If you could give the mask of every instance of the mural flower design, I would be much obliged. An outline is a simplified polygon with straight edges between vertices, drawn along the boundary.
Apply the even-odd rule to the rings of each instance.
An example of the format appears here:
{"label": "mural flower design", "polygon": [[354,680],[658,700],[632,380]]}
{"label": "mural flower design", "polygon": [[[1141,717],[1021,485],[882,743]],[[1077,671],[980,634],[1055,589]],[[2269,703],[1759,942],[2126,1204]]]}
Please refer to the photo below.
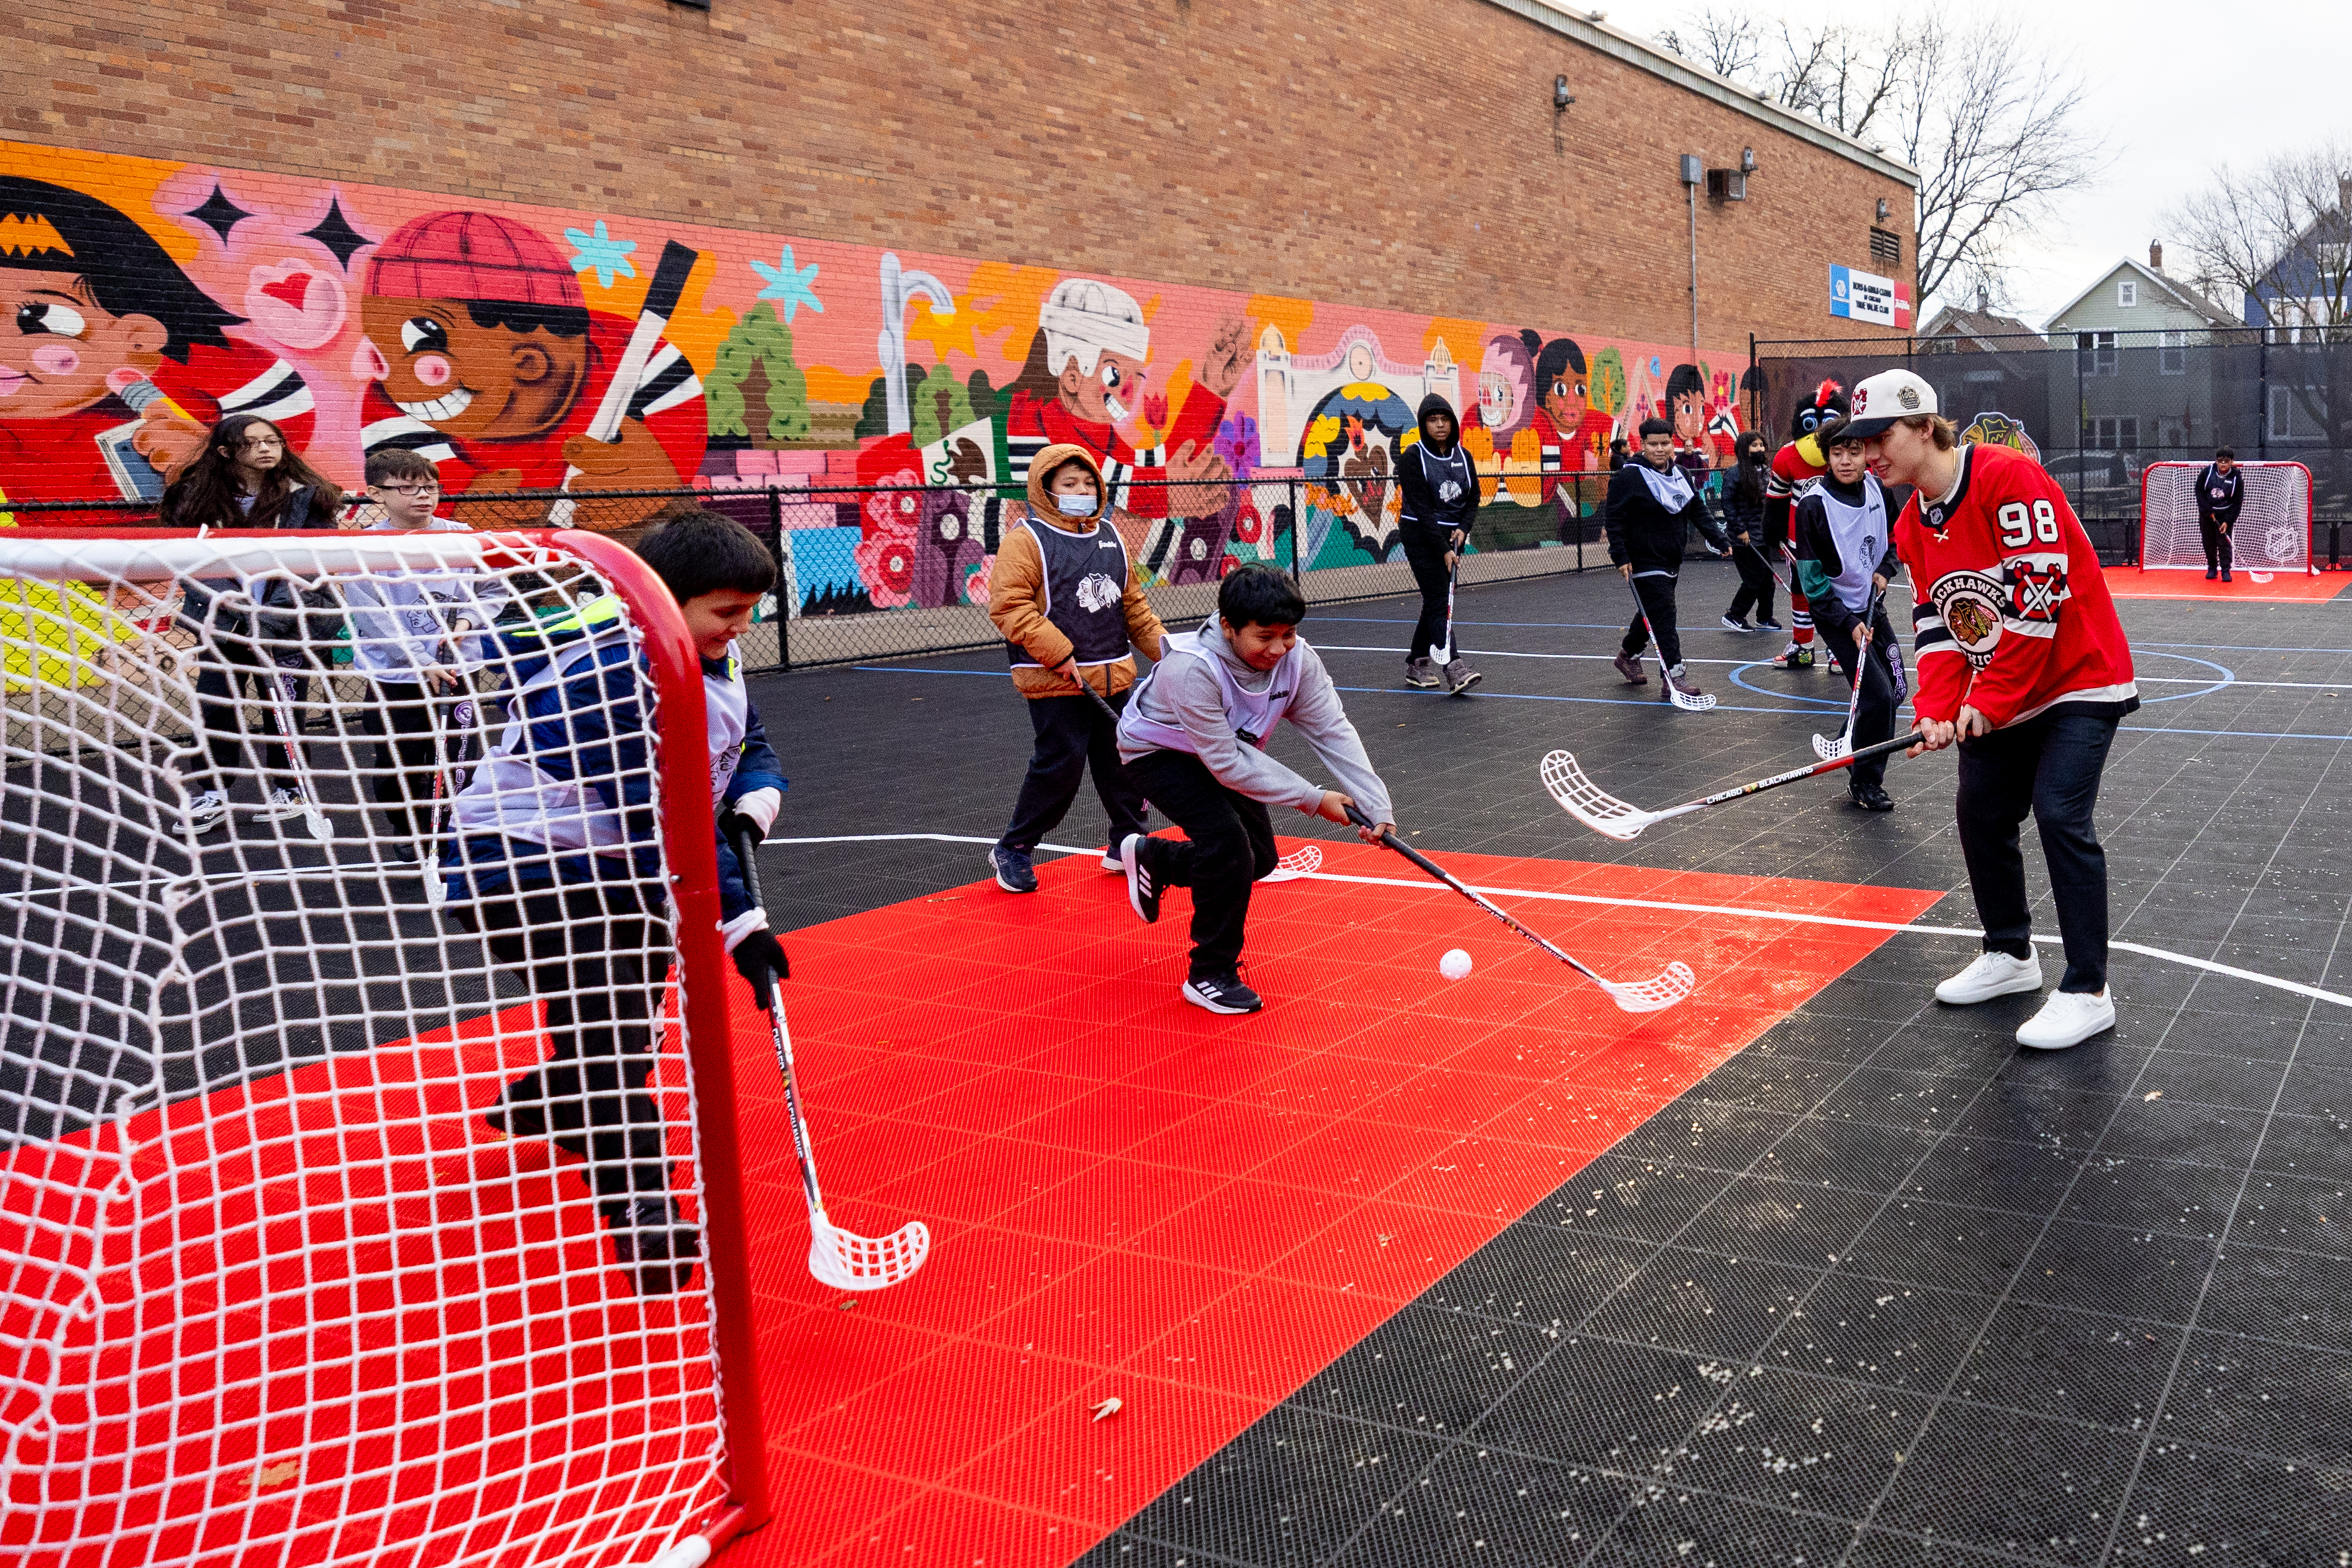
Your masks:
{"label": "mural flower design", "polygon": [[977,566],[964,581],[964,595],[971,605],[985,609],[990,602],[990,592],[992,569],[996,557],[992,554],[981,556]]}
{"label": "mural flower design", "polygon": [[1234,414],[1221,421],[1213,447],[1238,475],[1245,477],[1261,465],[1261,448],[1257,420],[1245,414]]}
{"label": "mural flower design", "polygon": [[565,228],[564,238],[576,248],[569,263],[574,272],[595,271],[600,288],[612,289],[616,274],[635,279],[637,275],[628,257],[638,247],[636,242],[614,239],[608,233],[606,222],[600,219],[595,222],[593,235],[575,228]]}
{"label": "mural flower design", "polygon": [[901,526],[894,518],[887,527],[870,531],[853,548],[853,557],[870,602],[878,609],[899,607],[908,604],[914,591],[917,532],[912,518]]}
{"label": "mural flower design", "polygon": [[793,247],[788,243],[782,247],[779,264],[772,267],[755,259],[749,262],[750,267],[767,282],[756,298],[778,301],[784,321],[791,324],[802,304],[821,314],[824,309],[814,290],[814,281],[821,268],[814,262],[803,268],[795,266]]}
{"label": "mural flower design", "polygon": [[875,485],[889,488],[861,497],[864,535],[869,540],[884,531],[901,530],[911,538],[921,522],[922,499],[919,491],[924,481],[919,470],[909,468],[870,480]]}
{"label": "mural flower design", "polygon": [[1244,542],[1255,544],[1260,541],[1264,533],[1263,521],[1253,498],[1244,497],[1235,520],[1234,531],[1236,538]]}

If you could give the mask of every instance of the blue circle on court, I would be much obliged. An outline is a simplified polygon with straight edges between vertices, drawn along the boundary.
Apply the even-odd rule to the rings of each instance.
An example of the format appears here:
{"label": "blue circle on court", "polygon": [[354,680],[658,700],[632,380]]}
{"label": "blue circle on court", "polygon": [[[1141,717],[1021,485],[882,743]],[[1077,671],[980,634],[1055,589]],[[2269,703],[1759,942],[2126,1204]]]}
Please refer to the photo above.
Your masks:
{"label": "blue circle on court", "polygon": [[[1746,671],[1760,668],[1776,668],[1767,659],[1735,667],[1729,677],[1733,684],[1748,692],[1779,700],[1800,710],[1804,707],[1842,710],[1848,705],[1851,689],[1845,688],[1846,695],[1818,697],[1756,686],[1743,677]],[[2213,693],[2235,683],[2234,670],[2217,662],[2181,654],[2152,650],[2135,650],[2136,658],[2169,658],[2195,664],[2215,672],[2219,679],[2199,689],[2161,696],[2142,696],[2142,705],[2195,699]],[[1817,670],[1825,667],[1833,677],[1837,668],[1824,648]]]}

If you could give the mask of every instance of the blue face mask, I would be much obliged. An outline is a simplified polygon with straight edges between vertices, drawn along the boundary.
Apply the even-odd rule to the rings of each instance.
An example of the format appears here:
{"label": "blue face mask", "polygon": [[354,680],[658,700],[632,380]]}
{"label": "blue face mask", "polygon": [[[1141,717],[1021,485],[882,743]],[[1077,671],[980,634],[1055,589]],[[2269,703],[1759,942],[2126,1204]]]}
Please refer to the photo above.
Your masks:
{"label": "blue face mask", "polygon": [[1096,498],[1084,494],[1057,493],[1055,498],[1059,511],[1065,516],[1080,519],[1092,517],[1098,508]]}

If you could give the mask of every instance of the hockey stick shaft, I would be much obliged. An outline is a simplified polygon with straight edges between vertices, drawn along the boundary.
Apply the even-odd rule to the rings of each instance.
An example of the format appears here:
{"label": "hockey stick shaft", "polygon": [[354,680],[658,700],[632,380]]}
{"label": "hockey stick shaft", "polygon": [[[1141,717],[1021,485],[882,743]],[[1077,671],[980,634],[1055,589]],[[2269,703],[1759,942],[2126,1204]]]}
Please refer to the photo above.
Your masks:
{"label": "hockey stick shaft", "polygon": [[[784,1088],[789,1123],[812,1216],[822,1214],[824,1207],[811,1140],[800,1101],[782,989],[771,974],[768,998],[772,1043]],[[766,921],[756,861],[757,844],[748,829],[739,823],[729,832],[729,841],[736,855],[740,869],[761,913],[763,928]]]}
{"label": "hockey stick shaft", "polygon": [[[1850,752],[1858,715],[1860,692],[1865,677],[1869,643],[1861,643],[1854,646],[1855,666],[1843,735],[1846,747]],[[1872,593],[1863,616],[1862,625],[1869,629],[1874,639],[1876,635],[1876,623],[1883,595],[1883,590]]]}
{"label": "hockey stick shaft", "polygon": [[1121,714],[1108,703],[1106,697],[1086,679],[1074,654],[1064,665],[1055,667],[1058,672],[1066,674],[1102,713],[1115,726],[1119,722]]}
{"label": "hockey stick shaft", "polygon": [[1782,577],[1773,567],[1769,558],[1756,546],[1744,538],[1737,542],[1737,547],[1746,549],[1754,555],[1783,592],[1793,595],[1795,592],[1788,579]]}
{"label": "hockey stick shaft", "polygon": [[1730,788],[1654,814],[1653,822],[1685,815],[1729,801],[1761,793],[1853,765],[1857,763],[1906,749],[1926,738],[1916,730],[1908,733],[1830,759]]}
{"label": "hockey stick shaft", "polygon": [[[1612,983],[1536,932],[1524,926],[1504,910],[1473,889],[1417,850],[1401,842],[1391,831],[1379,835],[1380,843],[1408,859],[1414,866],[1475,904],[1524,939],[1537,946],[1605,989]],[[1370,829],[1376,826],[1351,802],[1346,808],[1349,821],[1360,828]]]}
{"label": "hockey stick shaft", "polygon": [[1454,558],[1449,571],[1444,648],[1444,657],[1441,664],[1451,664],[1454,658],[1454,631],[1455,595],[1462,558],[1461,552],[1459,548],[1451,552]]}

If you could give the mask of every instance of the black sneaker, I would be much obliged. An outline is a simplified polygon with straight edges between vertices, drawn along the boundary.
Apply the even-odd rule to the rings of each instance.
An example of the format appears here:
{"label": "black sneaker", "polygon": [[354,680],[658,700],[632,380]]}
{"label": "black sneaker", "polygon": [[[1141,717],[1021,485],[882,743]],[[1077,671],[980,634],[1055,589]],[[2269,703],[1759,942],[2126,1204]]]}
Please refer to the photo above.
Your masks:
{"label": "black sneaker", "polygon": [[1005,891],[1017,894],[1035,893],[1039,888],[1031,854],[1000,845],[990,849],[989,859],[997,885]]}
{"label": "black sneaker", "polygon": [[2233,578],[2231,570],[2225,568],[2221,573],[2220,581],[2225,584],[2232,584]]}
{"label": "black sneaker", "polygon": [[1749,625],[1744,618],[1727,614],[1720,617],[1720,625],[1726,630],[1739,633],[1751,633],[1757,629]]}
{"label": "black sneaker", "polygon": [[616,1258],[622,1264],[634,1267],[640,1294],[669,1294],[688,1285],[699,1257],[699,1233],[667,1198],[610,1199],[597,1205],[613,1239]]}
{"label": "black sneaker", "polygon": [[1265,1005],[1262,997],[1236,975],[1197,976],[1188,980],[1181,990],[1183,999],[1192,1005],[1218,1015],[1243,1015],[1262,1010]]}
{"label": "black sneaker", "polygon": [[1780,632],[1785,630],[1783,625],[1770,616],[1767,616],[1759,617],[1755,629],[1760,632]]}
{"label": "black sneaker", "polygon": [[1146,847],[1151,842],[1142,834],[1130,834],[1120,844],[1119,856],[1126,877],[1130,903],[1139,919],[1148,923],[1156,923],[1159,917],[1162,889],[1147,864]]}
{"label": "black sneaker", "polygon": [[2209,567],[2205,574],[2205,580],[2210,581],[2216,580],[2219,574],[2217,569]]}
{"label": "black sneaker", "polygon": [[1850,801],[1857,809],[1873,813],[1885,813],[1893,811],[1896,805],[1881,786],[1870,785],[1850,787]]}

